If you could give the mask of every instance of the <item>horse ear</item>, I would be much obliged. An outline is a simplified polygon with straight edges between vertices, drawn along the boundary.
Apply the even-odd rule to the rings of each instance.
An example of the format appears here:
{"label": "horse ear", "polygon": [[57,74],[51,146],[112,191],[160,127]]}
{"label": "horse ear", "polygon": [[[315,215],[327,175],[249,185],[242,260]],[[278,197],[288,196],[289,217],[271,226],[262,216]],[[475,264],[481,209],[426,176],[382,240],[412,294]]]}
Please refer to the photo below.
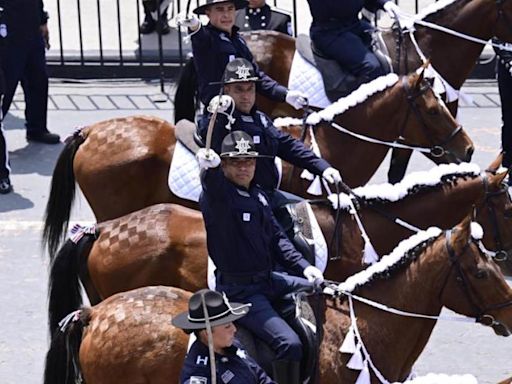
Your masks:
{"label": "horse ear", "polygon": [[507,175],[510,173],[511,169],[510,168],[507,170],[496,174],[491,176],[489,180],[490,180],[490,184],[497,188],[501,187],[500,186],[504,181]]}
{"label": "horse ear", "polygon": [[501,151],[497,156],[491,163],[487,168],[486,171],[493,173],[495,173],[499,168],[502,163],[503,159],[503,151]]}
{"label": "horse ear", "polygon": [[425,72],[428,67],[430,64],[430,59],[427,59],[422,65],[420,68],[421,68],[418,78],[416,81],[415,88],[418,89],[419,89],[424,78]]}
{"label": "horse ear", "polygon": [[471,223],[473,220],[472,215],[473,217],[473,213],[471,213],[465,217],[461,223],[457,226],[456,237],[456,238],[461,245],[465,245],[470,237],[471,235]]}

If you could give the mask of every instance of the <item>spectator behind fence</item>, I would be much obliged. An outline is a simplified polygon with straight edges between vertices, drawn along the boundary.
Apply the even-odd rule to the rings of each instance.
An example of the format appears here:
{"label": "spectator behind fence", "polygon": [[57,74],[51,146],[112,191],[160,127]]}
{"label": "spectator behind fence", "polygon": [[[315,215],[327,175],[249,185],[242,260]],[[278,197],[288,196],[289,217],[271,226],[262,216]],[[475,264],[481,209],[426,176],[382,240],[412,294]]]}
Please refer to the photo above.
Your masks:
{"label": "spectator behind fence", "polygon": [[[7,115],[19,82],[24,90],[25,103],[26,135],[27,140],[41,143],[52,144],[59,143],[60,137],[56,134],[50,133],[47,128],[48,76],[46,68],[45,48],[49,48],[49,34],[47,25],[48,15],[44,10],[42,0],[0,0],[0,5],[3,9],[0,30],[2,65],[5,81],[5,92],[2,107],[3,116]],[[0,167],[0,193],[7,193],[12,190],[9,178],[9,169],[6,162],[1,162]],[[2,157],[6,158],[7,150],[4,141],[0,140],[0,152]]]}
{"label": "spectator behind fence", "polygon": [[[167,35],[170,31],[170,27],[168,23],[168,7],[172,0],[142,0],[145,16],[144,21],[140,27],[140,32],[143,34],[150,34],[156,31],[163,35]],[[158,11],[158,6],[160,6],[160,11]],[[158,21],[159,14],[160,12],[160,18]]]}
{"label": "spectator behind fence", "polygon": [[[497,56],[497,70],[498,86],[500,95],[502,114],[502,142],[503,158],[502,165],[508,168],[512,166],[512,82],[512,52],[495,48]],[[509,185],[512,185],[512,179],[510,176],[508,180]],[[492,41],[496,43],[503,43],[497,40]]]}
{"label": "spectator behind fence", "polygon": [[235,24],[240,30],[240,32],[255,30],[271,30],[280,32],[285,34],[292,35],[291,18],[289,14],[271,8],[266,2],[266,0],[249,0],[249,4],[243,9],[237,11]]}

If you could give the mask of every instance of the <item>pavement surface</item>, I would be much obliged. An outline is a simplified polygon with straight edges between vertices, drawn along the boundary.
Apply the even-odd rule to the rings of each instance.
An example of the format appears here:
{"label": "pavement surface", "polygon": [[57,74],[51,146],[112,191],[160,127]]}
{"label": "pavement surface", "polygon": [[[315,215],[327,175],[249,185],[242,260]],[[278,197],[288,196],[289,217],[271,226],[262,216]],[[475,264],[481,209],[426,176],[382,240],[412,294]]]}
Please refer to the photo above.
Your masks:
{"label": "pavement surface", "polygon": [[[41,382],[48,337],[46,331],[46,311],[47,257],[42,253],[39,242],[42,216],[48,195],[52,169],[63,145],[54,146],[26,143],[25,136],[22,94],[18,94],[12,109],[5,119],[6,135],[13,169],[12,180],[16,192],[0,197],[0,306],[2,313],[0,320],[0,384],[34,384]],[[50,88],[49,129],[64,137],[72,133],[76,127],[119,116],[142,114],[155,115],[173,121],[173,106],[159,91],[158,84],[139,81],[127,82],[65,82],[53,80]],[[478,325],[457,323],[438,323],[427,347],[416,364],[416,371],[421,374],[431,372],[455,374],[470,373],[476,376],[480,383],[495,383],[512,375],[512,339],[495,336],[491,330]],[[460,109],[460,120],[476,144],[474,161],[484,169],[498,153],[500,142],[500,115],[498,94],[496,84],[472,82],[464,90],[472,96],[477,105]],[[94,221],[93,214],[80,194],[72,216],[72,221]],[[424,157],[414,155],[410,171],[430,169],[433,165]],[[385,181],[388,159],[373,178],[372,183]],[[168,91],[172,94],[173,90],[170,84]]]}

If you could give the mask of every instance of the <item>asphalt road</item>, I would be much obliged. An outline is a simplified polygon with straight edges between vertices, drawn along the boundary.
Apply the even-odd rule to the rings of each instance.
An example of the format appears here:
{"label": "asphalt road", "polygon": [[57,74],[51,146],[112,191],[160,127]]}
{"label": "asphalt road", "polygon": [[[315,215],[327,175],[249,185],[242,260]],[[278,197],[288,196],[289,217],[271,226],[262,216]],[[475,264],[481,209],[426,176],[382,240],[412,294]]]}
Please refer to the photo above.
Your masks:
{"label": "asphalt road", "polygon": [[[6,118],[6,135],[11,155],[15,193],[0,197],[0,324],[0,384],[18,383],[31,384],[40,383],[47,346],[46,321],[46,287],[47,265],[46,257],[41,252],[39,240],[42,216],[48,193],[53,166],[62,146],[51,146],[26,143],[24,136],[22,97],[18,97],[12,111]],[[172,106],[171,102],[155,103],[155,98],[160,98],[157,85],[143,83],[111,83],[65,84],[52,82],[50,96],[49,129],[64,136],[71,134],[75,127],[118,116],[137,114],[157,115],[172,121]],[[494,383],[512,375],[512,340],[495,336],[491,330],[478,325],[454,323],[438,323],[429,343],[416,365],[416,371],[421,374],[431,372],[455,374],[470,373],[476,376],[481,383]],[[498,152],[500,140],[500,116],[496,84],[484,85],[473,84],[466,89],[474,98],[479,106],[461,109],[460,120],[476,144],[475,162],[483,168],[491,162]],[[92,221],[93,217],[85,201],[80,195],[71,219],[78,221]],[[432,163],[420,156],[414,156],[410,170],[424,170],[433,167]],[[371,182],[384,182],[386,168],[382,168]]]}

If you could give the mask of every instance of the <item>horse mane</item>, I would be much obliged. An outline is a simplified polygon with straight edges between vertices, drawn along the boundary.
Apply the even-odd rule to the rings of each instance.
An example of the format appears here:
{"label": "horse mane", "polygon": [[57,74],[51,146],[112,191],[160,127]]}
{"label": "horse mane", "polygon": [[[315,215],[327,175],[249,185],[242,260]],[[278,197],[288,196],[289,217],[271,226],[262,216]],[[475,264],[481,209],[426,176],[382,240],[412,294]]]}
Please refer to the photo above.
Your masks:
{"label": "horse mane", "polygon": [[[360,197],[359,202],[361,206],[375,206],[375,205],[401,201],[408,197],[437,187],[449,183],[454,183],[456,179],[466,177],[475,178],[480,175],[480,169],[478,165],[473,163],[464,163],[458,164],[450,163],[437,166],[428,171],[416,172],[408,174],[402,181],[396,184],[391,184],[387,183],[370,185],[354,189],[354,194]],[[339,194],[340,209],[346,210],[350,210],[350,196],[344,193]],[[334,194],[329,196],[329,200],[333,203],[334,207],[338,208],[338,196]]]}
{"label": "horse mane", "polygon": [[[341,98],[324,109],[313,113],[307,117],[306,124],[315,125],[323,121],[331,121],[338,115],[343,113],[349,109],[363,103],[370,97],[389,88],[397,83],[399,78],[396,74],[391,73],[380,77],[379,77],[367,83],[363,84],[349,95]],[[274,125],[277,127],[283,127],[293,125],[302,125],[304,120],[286,117],[284,118],[278,118],[274,120]]]}
{"label": "horse mane", "polygon": [[[421,20],[433,22],[435,21],[439,22],[440,20],[447,13],[440,11],[448,11],[454,9],[459,9],[463,7],[466,3],[473,0],[440,0],[431,4],[418,12],[415,18]],[[453,18],[453,15],[449,16]]]}
{"label": "horse mane", "polygon": [[442,234],[442,230],[436,227],[430,227],[428,230],[421,231],[402,241],[397,245],[391,253],[383,257],[377,262],[364,270],[353,275],[348,278],[343,282],[339,284],[339,288],[343,291],[348,292],[352,292],[365,286],[376,280],[388,279],[391,275],[407,266],[413,261]]}

